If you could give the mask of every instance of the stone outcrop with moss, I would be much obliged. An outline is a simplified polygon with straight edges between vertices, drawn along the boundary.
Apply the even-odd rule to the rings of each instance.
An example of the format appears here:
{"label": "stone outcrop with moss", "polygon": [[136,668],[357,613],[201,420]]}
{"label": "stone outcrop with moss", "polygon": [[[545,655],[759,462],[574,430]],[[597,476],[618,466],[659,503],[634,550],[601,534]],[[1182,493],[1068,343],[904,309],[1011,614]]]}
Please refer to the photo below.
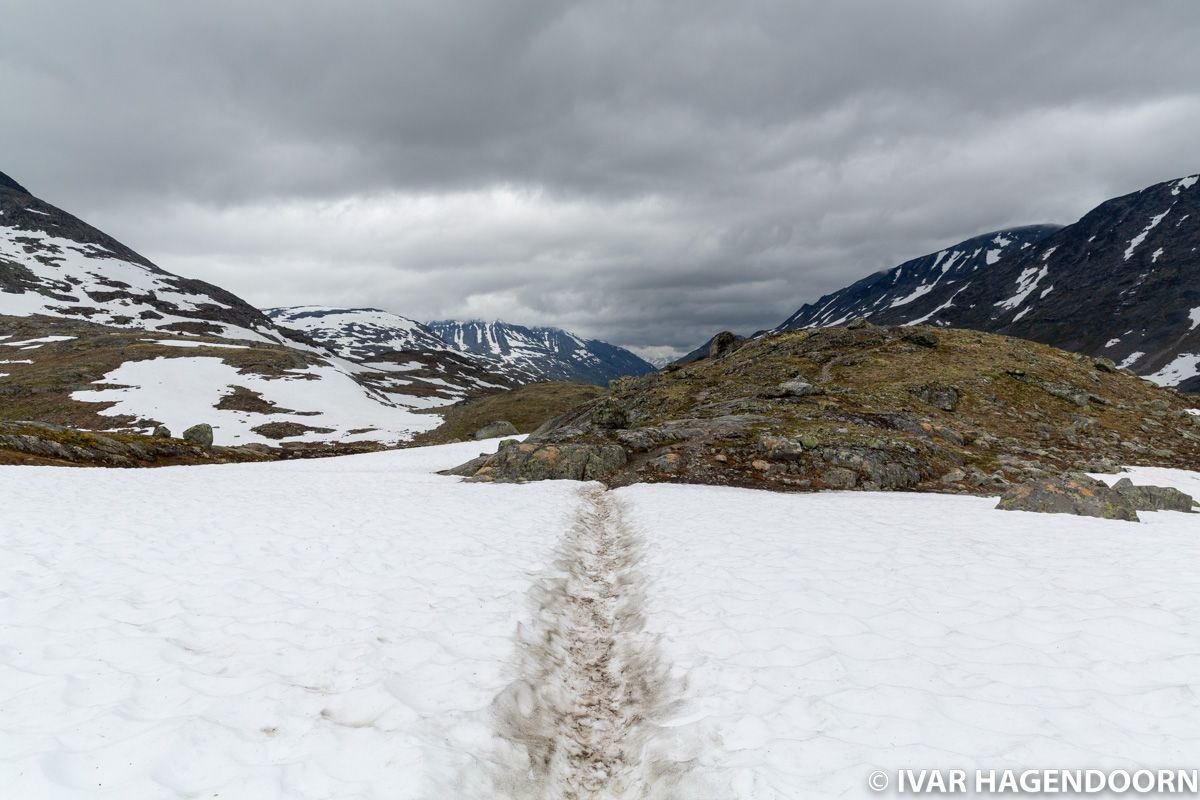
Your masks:
{"label": "stone outcrop with moss", "polygon": [[802,491],[829,489],[912,490],[997,494],[1025,481],[1072,472],[1112,472],[1122,463],[1200,469],[1200,419],[1188,413],[1195,399],[1153,385],[1104,362],[1027,341],[972,331],[915,327],[879,327],[859,322],[846,327],[816,329],[760,337],[708,358],[651,375],[614,381],[607,395],[579,406],[545,424],[524,442],[518,456],[504,449],[457,471],[478,480],[515,481],[567,476],[538,464],[543,460],[562,459],[589,464],[587,474],[615,486],[637,482],[688,482]]}

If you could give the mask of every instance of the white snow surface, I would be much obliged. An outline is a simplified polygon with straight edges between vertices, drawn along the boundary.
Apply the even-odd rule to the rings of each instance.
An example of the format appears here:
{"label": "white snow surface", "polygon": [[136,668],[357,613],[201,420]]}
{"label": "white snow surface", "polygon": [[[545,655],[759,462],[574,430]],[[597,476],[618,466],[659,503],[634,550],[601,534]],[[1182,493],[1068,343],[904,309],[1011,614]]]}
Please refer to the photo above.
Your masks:
{"label": "white snow surface", "polygon": [[[203,798],[230,800],[533,798],[485,789],[484,772],[520,765],[520,745],[503,738],[490,709],[517,676],[516,627],[535,625],[528,599],[581,503],[580,484],[477,485],[431,474],[495,444],[472,443],[323,460],[138,470],[1,467],[6,523],[0,531],[0,775],[6,796],[41,800]],[[834,493],[791,495],[713,487],[641,485],[609,493],[641,541],[645,622],[675,683],[677,707],[641,750],[643,757],[667,754],[691,764],[684,794],[660,784],[603,796],[715,800],[860,797],[871,770],[904,767],[1117,767],[1192,764],[1200,735],[1200,651],[1200,540],[1195,517],[1172,512],[1142,513],[1142,524],[993,510],[995,499],[911,494]],[[1200,473],[1137,469],[1132,477],[1200,494]]]}
{"label": "white snow surface", "polygon": [[[33,349],[43,344],[72,340],[77,337],[64,335],[55,335],[12,342],[3,341],[2,346],[13,347],[21,347],[24,349]],[[3,337],[7,339],[12,337]]]}
{"label": "white snow surface", "polygon": [[248,349],[245,345],[226,344],[195,340],[178,339],[176,340],[154,340],[153,343],[158,345],[189,348],[198,348],[200,347],[222,349]]}
{"label": "white snow surface", "polygon": [[1128,261],[1131,257],[1139,245],[1144,241],[1147,236],[1162,220],[1172,210],[1169,208],[1158,215],[1153,216],[1146,227],[1137,235],[1131,239],[1127,248],[1124,254],[1124,260]]}
{"label": "white snow surface", "polygon": [[1196,184],[1197,180],[1200,180],[1200,175],[1193,175],[1181,179],[1175,182],[1171,194],[1174,195],[1178,195],[1182,190],[1186,190]]}
{"label": "white snow surface", "polygon": [[1157,372],[1143,377],[1161,386],[1174,386],[1200,374],[1200,353],[1180,353],[1168,364]]}
{"label": "white snow surface", "polygon": [[[394,405],[381,395],[376,397],[335,365],[315,365],[274,379],[243,372],[215,357],[158,358],[125,363],[96,382],[116,386],[75,392],[71,396],[76,401],[114,403],[102,415],[153,419],[178,432],[202,421],[212,425],[216,445],[278,444],[251,429],[270,422],[295,422],[315,428],[332,428],[332,433],[309,432],[286,441],[373,441],[394,442],[407,441],[415,433],[436,428],[441,418],[428,414],[415,414],[411,408],[435,405],[425,398],[412,398],[413,406]],[[281,409],[281,413],[266,414],[216,408],[217,403],[237,385],[258,393]],[[349,432],[358,429],[371,429],[357,434]]]}
{"label": "white snow surface", "polygon": [[1010,297],[996,303],[995,305],[1007,310],[1011,310],[1020,306],[1038,286],[1038,284],[1048,275],[1048,267],[1044,266],[1040,268],[1030,267],[1023,270],[1017,279],[1016,292]]}

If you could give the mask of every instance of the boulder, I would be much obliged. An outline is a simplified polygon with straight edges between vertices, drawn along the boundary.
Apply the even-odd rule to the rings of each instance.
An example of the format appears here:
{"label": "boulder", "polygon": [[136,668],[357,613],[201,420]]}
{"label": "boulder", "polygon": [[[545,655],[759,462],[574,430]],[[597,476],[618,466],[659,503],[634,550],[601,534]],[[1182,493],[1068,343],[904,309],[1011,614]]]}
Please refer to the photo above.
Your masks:
{"label": "boulder", "polygon": [[518,435],[518,431],[512,423],[507,421],[495,421],[478,429],[473,435],[474,440],[482,440],[508,436]]}
{"label": "boulder", "polygon": [[1137,510],[1127,497],[1099,481],[1084,475],[1065,475],[1054,477],[1032,479],[1012,487],[1003,495],[996,509],[1069,514],[1115,520],[1138,521]]}
{"label": "boulder", "polygon": [[212,446],[213,442],[213,430],[210,424],[203,423],[192,426],[183,431],[182,438],[185,440],[206,448]]}
{"label": "boulder", "polygon": [[605,398],[595,405],[592,409],[590,416],[591,423],[598,428],[609,430],[625,428],[628,424],[626,412],[617,402],[610,398]]}
{"label": "boulder", "polygon": [[729,331],[722,331],[714,336],[709,345],[708,357],[712,359],[720,358],[735,350],[738,343],[738,339],[736,335]]}
{"label": "boulder", "polygon": [[153,431],[152,436],[156,438],[171,438],[173,433],[164,425],[157,425]]}
{"label": "boulder", "polygon": [[1150,511],[1169,510],[1192,513],[1195,502],[1191,496],[1175,488],[1150,485],[1135,486],[1128,477],[1119,480],[1111,488],[1125,498],[1138,510]]}
{"label": "boulder", "polygon": [[470,474],[470,480],[496,482],[521,482],[552,479],[599,480],[611,474],[626,463],[627,457],[624,449],[614,444],[569,443],[565,444],[543,443],[523,443],[516,446],[505,447],[495,454],[487,457],[476,467],[477,459],[447,472],[451,474]]}
{"label": "boulder", "polygon": [[914,330],[906,333],[902,338],[906,341],[912,344],[927,348],[936,348],[939,343],[937,336],[932,332],[924,330]]}
{"label": "boulder", "polygon": [[959,401],[959,392],[955,387],[938,384],[928,384],[916,387],[908,390],[922,402],[948,412],[956,411]]}
{"label": "boulder", "polygon": [[802,397],[824,395],[826,390],[800,379],[793,379],[782,383],[763,393],[762,397],[771,398]]}

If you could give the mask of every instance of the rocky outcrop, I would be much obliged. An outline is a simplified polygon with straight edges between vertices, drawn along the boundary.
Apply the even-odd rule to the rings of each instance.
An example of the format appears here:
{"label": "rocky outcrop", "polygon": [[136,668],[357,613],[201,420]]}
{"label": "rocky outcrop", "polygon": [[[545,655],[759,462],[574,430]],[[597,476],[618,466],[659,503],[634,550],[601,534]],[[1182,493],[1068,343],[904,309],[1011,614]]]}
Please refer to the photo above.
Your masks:
{"label": "rocky outcrop", "polygon": [[1011,488],[1004,494],[996,507],[1002,510],[1068,514],[1138,522],[1137,510],[1127,496],[1085,475],[1075,475],[1031,480]]}
{"label": "rocky outcrop", "polygon": [[1003,510],[1015,510],[1045,513],[1061,513],[1138,522],[1137,512],[1166,510],[1192,512],[1195,503],[1192,497],[1174,488],[1149,485],[1136,485],[1128,478],[1122,478],[1111,487],[1086,475],[1078,474],[1032,480],[1013,487],[1002,496],[997,508]]}
{"label": "rocky outcrop", "polygon": [[[971,331],[882,327],[861,321],[849,326],[770,335],[747,341],[719,358],[707,358],[650,375],[613,381],[609,393],[548,421],[516,448],[509,447],[457,470],[458,474],[498,481],[580,476],[602,479],[611,485],[661,481],[743,486],[789,491],[844,490],[901,491],[909,490],[999,495],[1018,485],[1086,471],[1114,471],[1120,463],[1200,469],[1200,429],[1185,397],[1088,359],[1035,343]],[[1115,509],[1132,504],[1118,493],[1111,502]]]}
{"label": "rocky outcrop", "polygon": [[1122,478],[1112,486],[1112,490],[1123,497],[1139,511],[1149,511],[1170,510],[1191,513],[1196,503],[1191,496],[1175,488],[1150,485],[1134,485],[1129,478]]}
{"label": "rocky outcrop", "polygon": [[256,453],[244,448],[208,448],[183,440],[123,433],[104,434],[38,422],[0,422],[0,463],[15,464],[54,464],[88,466],[131,467],[189,463],[211,463],[264,460],[271,454]]}
{"label": "rocky outcrop", "polygon": [[511,422],[502,420],[490,423],[480,428],[474,432],[473,437],[476,440],[482,440],[510,436],[514,436],[518,434],[518,430]]}
{"label": "rocky outcrop", "polygon": [[519,482],[554,479],[599,480],[606,478],[626,463],[626,453],[620,446],[609,444],[524,444],[513,441],[504,446],[494,455],[470,462],[477,465],[471,475],[471,480],[482,481]]}

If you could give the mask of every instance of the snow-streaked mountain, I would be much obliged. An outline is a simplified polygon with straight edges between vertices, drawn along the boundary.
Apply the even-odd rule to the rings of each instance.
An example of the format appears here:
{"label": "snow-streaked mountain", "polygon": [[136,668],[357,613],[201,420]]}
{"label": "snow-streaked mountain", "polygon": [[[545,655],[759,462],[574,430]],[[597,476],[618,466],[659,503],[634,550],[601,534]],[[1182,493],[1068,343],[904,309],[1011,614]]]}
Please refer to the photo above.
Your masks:
{"label": "snow-streaked mountain", "polygon": [[945,249],[906,262],[888,270],[873,274],[845,288],[803,306],[776,329],[780,330],[839,325],[858,317],[901,324],[914,324],[925,321],[933,309],[949,308],[957,292],[967,285],[978,271],[989,268],[1006,259],[1011,260],[1057,230],[1059,226],[1035,225],[997,231],[977,236]]}
{"label": "snow-streaked mountain", "polygon": [[[989,234],[868,278],[802,308],[779,327],[785,329],[837,324],[859,316],[880,324],[924,324],[972,328],[1032,339],[1070,350],[1106,357],[1157,383],[1195,392],[1200,386],[1200,174],[1159,183],[1103,203],[1075,223],[1055,230],[1044,226],[1000,233],[999,238],[1014,241],[989,264],[989,250],[974,258],[969,269],[960,269],[967,251],[973,252],[998,234]],[[1021,240],[1021,230],[1032,232]]]}
{"label": "snow-streaked mountain", "polygon": [[[416,413],[511,383],[489,371],[485,362],[450,351],[435,335],[408,320],[410,336],[421,340],[417,352],[388,351],[352,360],[313,341],[295,321],[285,328],[230,292],[207,283],[173,275],[106,234],[36,197],[9,176],[0,173],[0,399],[0,419],[31,419],[85,428],[149,431],[162,422],[178,435],[184,427],[203,422],[213,425],[216,444],[402,442],[439,424],[437,415]],[[388,320],[394,346],[401,318]]]}
{"label": "snow-streaked mountain", "polygon": [[207,283],[170,274],[111,237],[58,208],[36,198],[14,180],[0,172],[0,314],[12,316],[46,315],[84,320],[103,325],[291,344],[289,337],[258,310],[228,291]]}
{"label": "snow-streaked mountain", "polygon": [[493,322],[441,320],[428,323],[428,327],[441,337],[444,342],[459,351],[479,355],[496,365],[495,370],[516,380],[527,383],[531,375],[533,380],[565,380],[605,385],[612,379],[627,375],[641,375],[656,371],[654,366],[628,350],[597,340],[587,340],[557,328],[549,327],[526,327],[498,321]]}
{"label": "snow-streaked mountain", "polygon": [[279,325],[302,331],[315,341],[347,359],[361,360],[391,352],[416,351],[447,351],[452,349],[435,333],[420,322],[392,313],[372,308],[336,308],[321,306],[298,306],[266,309],[265,314]]}

